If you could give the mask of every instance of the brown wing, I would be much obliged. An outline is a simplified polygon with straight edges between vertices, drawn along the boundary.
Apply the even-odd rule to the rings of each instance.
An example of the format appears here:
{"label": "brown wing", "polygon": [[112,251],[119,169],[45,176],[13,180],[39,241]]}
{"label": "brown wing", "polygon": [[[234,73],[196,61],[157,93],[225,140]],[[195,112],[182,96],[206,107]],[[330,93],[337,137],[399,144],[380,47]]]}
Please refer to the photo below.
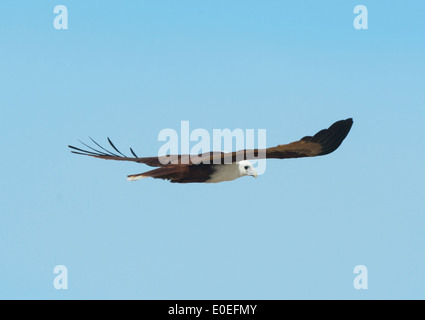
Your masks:
{"label": "brown wing", "polygon": [[298,141],[285,145],[279,145],[279,146],[267,149],[267,158],[277,158],[279,159],[290,158],[309,157],[326,155],[331,153],[339,147],[348,134],[353,124],[353,119],[349,118],[349,119],[339,121],[335,123],[327,129],[322,130],[313,136],[307,136]]}
{"label": "brown wing", "polygon": [[133,174],[128,176],[129,180],[137,180],[141,178],[151,177],[153,178],[167,180],[174,183],[201,183],[207,181],[210,177],[214,170],[213,165],[199,164],[201,165],[185,165],[179,164],[175,165],[171,164],[170,165],[163,167],[158,168],[150,171],[138,174]]}
{"label": "brown wing", "polygon": [[92,142],[96,145],[98,149],[92,147],[80,141],[88,150],[81,149],[70,145],[68,147],[72,149],[72,153],[76,154],[89,156],[102,159],[108,160],[129,161],[146,164],[146,165],[154,167],[159,167],[163,166],[161,159],[157,157],[138,157],[135,153],[131,147],[130,151],[134,157],[128,157],[119,151],[112,142],[109,138],[107,138],[109,143],[116,152],[111,152],[111,151],[103,147],[91,138],[90,138]]}
{"label": "brown wing", "polygon": [[194,157],[187,155],[176,155],[156,157],[138,157],[131,147],[130,150],[134,157],[127,157],[117,149],[110,139],[108,138],[109,143],[115,152],[106,149],[90,138],[98,149],[92,147],[82,142],[81,143],[90,150],[77,148],[73,146],[68,146],[74,153],[93,157],[108,160],[130,161],[145,164],[154,167],[163,167],[172,164],[182,164],[186,165],[199,164],[227,164],[243,160],[273,158],[279,159],[320,156],[328,154],[336,150],[340,145],[348,134],[354,121],[351,118],[346,120],[342,120],[335,123],[330,127],[319,132],[313,136],[307,136],[298,141],[266,149],[242,150],[230,153],[216,152],[210,152]]}
{"label": "brown wing", "polygon": [[333,152],[339,147],[348,134],[353,124],[353,119],[347,119],[336,122],[327,129],[322,130],[313,136],[307,136],[298,141],[293,142],[285,145],[278,145],[278,146],[265,149],[241,150],[236,152],[228,153],[210,153],[206,154],[200,159],[204,163],[230,163],[243,160],[273,158],[278,159],[310,157],[325,155]]}

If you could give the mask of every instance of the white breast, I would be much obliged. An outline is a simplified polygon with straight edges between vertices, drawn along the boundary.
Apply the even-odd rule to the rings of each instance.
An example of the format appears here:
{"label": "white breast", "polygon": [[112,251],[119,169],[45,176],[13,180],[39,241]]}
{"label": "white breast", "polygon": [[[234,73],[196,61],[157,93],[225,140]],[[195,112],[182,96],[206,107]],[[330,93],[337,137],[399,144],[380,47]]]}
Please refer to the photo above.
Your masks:
{"label": "white breast", "polygon": [[214,173],[212,174],[209,180],[205,181],[207,183],[216,183],[226,181],[231,181],[236,179],[242,176],[239,169],[239,164],[235,163],[231,163],[233,164],[218,165],[214,165],[214,169],[215,169]]}

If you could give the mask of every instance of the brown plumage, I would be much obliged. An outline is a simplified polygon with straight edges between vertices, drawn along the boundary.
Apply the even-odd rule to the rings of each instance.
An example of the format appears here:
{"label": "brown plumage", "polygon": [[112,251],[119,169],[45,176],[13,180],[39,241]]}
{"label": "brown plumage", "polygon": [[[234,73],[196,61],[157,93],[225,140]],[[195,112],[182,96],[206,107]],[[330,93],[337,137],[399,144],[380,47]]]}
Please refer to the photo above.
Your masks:
{"label": "brown plumage", "polygon": [[207,165],[203,164],[195,165],[188,165],[179,164],[175,165],[169,165],[164,167],[160,167],[156,169],[140,174],[130,175],[128,177],[130,181],[148,177],[164,179],[168,180],[175,183],[199,183],[206,182],[214,171],[215,170],[214,165]]}
{"label": "brown plumage", "polygon": [[[156,157],[138,157],[130,147],[131,154],[135,157],[127,157],[118,150],[108,137],[108,141],[115,152],[115,153],[106,149],[90,138],[94,144],[99,148],[97,149],[83,143],[90,150],[86,150],[70,146],[72,153],[84,155],[107,160],[131,161],[159,168],[140,174],[128,176],[130,180],[135,180],[146,177],[150,177],[164,179],[179,183],[204,182],[215,182],[226,181],[227,179],[216,181],[210,177],[219,170],[225,169],[227,170],[231,167],[223,167],[231,164],[235,164],[245,160],[260,159],[280,159],[321,156],[331,153],[337,149],[348,134],[354,121],[351,118],[346,120],[342,120],[335,123],[327,129],[322,130],[313,136],[307,136],[298,141],[287,144],[260,150],[256,149],[252,150],[242,150],[230,153],[216,152],[205,153],[196,157],[196,163],[191,159],[190,155],[176,155]],[[229,178],[230,181],[235,178]]]}

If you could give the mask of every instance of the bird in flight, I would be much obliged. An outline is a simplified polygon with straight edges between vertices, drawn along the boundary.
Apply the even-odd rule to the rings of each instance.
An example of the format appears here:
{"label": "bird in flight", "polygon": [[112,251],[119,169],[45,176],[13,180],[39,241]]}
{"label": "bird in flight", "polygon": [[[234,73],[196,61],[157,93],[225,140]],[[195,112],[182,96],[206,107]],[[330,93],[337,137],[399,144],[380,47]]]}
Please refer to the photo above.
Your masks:
{"label": "bird in flight", "polygon": [[129,175],[128,180],[133,181],[149,177],[167,180],[173,183],[216,183],[226,181],[231,181],[244,176],[250,176],[257,177],[257,174],[249,160],[256,159],[282,159],[320,156],[330,154],[339,147],[348,134],[354,121],[350,118],[336,122],[327,129],[322,130],[313,136],[307,136],[295,142],[265,149],[241,150],[227,153],[221,152],[210,152],[199,155],[195,164],[189,155],[179,155],[148,157],[138,157],[131,147],[132,157],[127,157],[117,149],[108,137],[108,141],[114,152],[108,150],[90,138],[99,150],[83,143],[89,150],[85,150],[72,146],[68,146],[73,153],[108,160],[130,161],[144,164],[157,168],[144,173]]}

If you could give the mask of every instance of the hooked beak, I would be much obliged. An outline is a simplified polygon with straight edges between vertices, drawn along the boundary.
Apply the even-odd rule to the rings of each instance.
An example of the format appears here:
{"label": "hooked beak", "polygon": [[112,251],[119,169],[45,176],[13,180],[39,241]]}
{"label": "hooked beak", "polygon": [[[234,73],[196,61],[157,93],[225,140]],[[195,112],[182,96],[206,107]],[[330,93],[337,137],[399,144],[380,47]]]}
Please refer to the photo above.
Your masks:
{"label": "hooked beak", "polygon": [[253,176],[255,178],[259,177],[258,176],[257,172],[255,170],[251,170],[250,172],[250,176]]}

